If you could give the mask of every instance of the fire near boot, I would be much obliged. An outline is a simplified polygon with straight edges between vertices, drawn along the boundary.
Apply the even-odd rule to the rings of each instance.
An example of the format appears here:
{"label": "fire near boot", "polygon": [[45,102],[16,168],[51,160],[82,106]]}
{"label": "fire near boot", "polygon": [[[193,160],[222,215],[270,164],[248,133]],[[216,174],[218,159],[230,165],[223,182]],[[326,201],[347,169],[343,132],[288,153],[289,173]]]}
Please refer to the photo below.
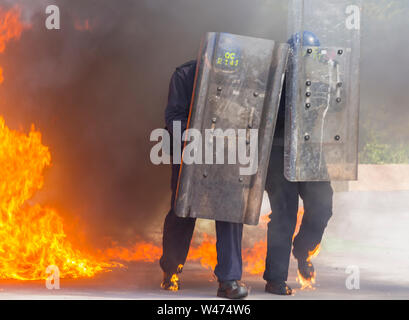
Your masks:
{"label": "fire near boot", "polygon": [[268,281],[265,287],[265,291],[269,293],[280,295],[290,295],[292,294],[292,290],[284,281],[280,282],[278,282]]}
{"label": "fire near boot", "polygon": [[179,274],[181,273],[183,269],[183,265],[179,265],[176,271],[176,273],[170,273],[164,272],[164,275],[163,280],[161,284],[161,286],[164,290],[177,291],[180,289],[180,281],[178,275]]}
{"label": "fire near boot", "polygon": [[298,270],[302,277],[307,280],[311,280],[314,276],[315,271],[314,268],[313,264],[309,261],[304,259],[298,259]]}
{"label": "fire near boot", "polygon": [[240,299],[245,298],[248,294],[248,289],[246,285],[236,280],[232,281],[229,281],[219,282],[219,287],[217,292],[217,296],[220,297],[231,299]]}
{"label": "fire near boot", "polygon": [[173,274],[169,273],[164,273],[163,282],[162,280],[161,286],[164,290],[177,291],[180,289],[180,281],[176,273]]}

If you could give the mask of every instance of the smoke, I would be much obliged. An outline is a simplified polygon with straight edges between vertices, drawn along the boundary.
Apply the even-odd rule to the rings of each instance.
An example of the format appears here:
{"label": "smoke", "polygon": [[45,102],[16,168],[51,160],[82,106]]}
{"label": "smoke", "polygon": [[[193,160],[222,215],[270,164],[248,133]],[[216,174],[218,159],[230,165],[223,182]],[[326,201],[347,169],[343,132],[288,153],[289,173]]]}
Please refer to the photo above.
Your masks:
{"label": "smoke", "polygon": [[[287,15],[287,1],[247,0],[162,0],[130,1],[99,0],[11,1],[0,0],[0,7],[19,5],[22,9],[23,18],[31,24],[31,28],[25,31],[19,41],[9,43],[5,53],[0,56],[0,64],[4,69],[5,82],[0,87],[0,113],[11,128],[27,130],[32,122],[41,130],[45,144],[50,147],[54,165],[47,171],[44,189],[38,196],[41,201],[56,208],[66,217],[78,217],[84,224],[86,233],[95,241],[110,237],[119,240],[127,240],[139,235],[144,237],[161,232],[161,225],[170,203],[170,167],[151,165],[149,155],[152,145],[149,141],[150,131],[164,126],[164,115],[169,79],[176,66],[196,57],[201,37],[207,31],[220,31],[286,41]],[[408,90],[403,90],[408,67],[403,61],[408,55],[409,46],[398,30],[408,31],[407,5],[401,5],[403,11],[393,11],[392,18],[378,16],[374,13],[365,20],[362,83],[363,90],[361,119],[377,110],[387,110],[385,130],[395,127],[396,114],[401,114],[400,125],[409,118],[406,103],[409,99]],[[45,25],[45,7],[50,4],[58,5],[61,11],[61,30],[46,30]],[[380,124],[379,116],[372,116],[371,125]],[[409,137],[409,128],[402,129],[402,133]],[[387,7],[388,2],[378,3]],[[377,1],[369,2],[376,7]]]}

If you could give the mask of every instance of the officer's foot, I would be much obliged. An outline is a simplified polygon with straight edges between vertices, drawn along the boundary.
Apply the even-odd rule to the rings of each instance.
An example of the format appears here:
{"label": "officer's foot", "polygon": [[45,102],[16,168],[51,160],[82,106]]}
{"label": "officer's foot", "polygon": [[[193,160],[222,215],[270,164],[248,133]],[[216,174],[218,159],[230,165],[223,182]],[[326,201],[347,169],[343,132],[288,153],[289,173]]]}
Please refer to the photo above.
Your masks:
{"label": "officer's foot", "polygon": [[298,259],[298,270],[302,277],[307,280],[311,280],[314,276],[315,272],[313,264],[311,262],[304,259]]}
{"label": "officer's foot", "polygon": [[265,290],[266,292],[278,295],[290,295],[292,294],[292,290],[284,281],[278,282],[268,281],[265,287]]}
{"label": "officer's foot", "polygon": [[161,287],[165,290],[174,291],[178,291],[180,288],[180,281],[178,276],[175,272],[174,274],[170,273],[164,273],[163,282],[162,280]]}
{"label": "officer's foot", "polygon": [[220,297],[231,299],[240,299],[245,298],[248,294],[248,289],[246,285],[245,284],[235,280],[236,281],[231,281],[219,282],[219,287],[217,292],[217,296]]}
{"label": "officer's foot", "polygon": [[266,288],[266,292],[283,296],[288,296],[292,294],[293,292],[293,290],[284,282],[286,281],[277,281],[279,282],[273,281],[267,281]]}

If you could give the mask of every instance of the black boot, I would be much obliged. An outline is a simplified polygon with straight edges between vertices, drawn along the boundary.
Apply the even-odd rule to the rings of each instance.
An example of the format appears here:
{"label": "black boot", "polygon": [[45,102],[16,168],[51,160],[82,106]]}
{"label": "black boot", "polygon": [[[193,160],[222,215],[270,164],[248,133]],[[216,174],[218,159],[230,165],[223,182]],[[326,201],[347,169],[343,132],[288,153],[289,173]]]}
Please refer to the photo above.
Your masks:
{"label": "black boot", "polygon": [[217,292],[217,296],[220,297],[231,299],[240,299],[245,298],[248,294],[248,289],[246,285],[236,280],[232,281],[229,281],[219,282],[219,287]]}
{"label": "black boot", "polygon": [[279,282],[267,281],[267,283],[265,287],[265,291],[269,293],[280,295],[291,295],[292,293],[292,289],[283,281]]}
{"label": "black boot", "polygon": [[307,280],[311,280],[314,276],[315,274],[315,272],[313,264],[309,261],[305,259],[298,259],[298,270],[302,277]]}

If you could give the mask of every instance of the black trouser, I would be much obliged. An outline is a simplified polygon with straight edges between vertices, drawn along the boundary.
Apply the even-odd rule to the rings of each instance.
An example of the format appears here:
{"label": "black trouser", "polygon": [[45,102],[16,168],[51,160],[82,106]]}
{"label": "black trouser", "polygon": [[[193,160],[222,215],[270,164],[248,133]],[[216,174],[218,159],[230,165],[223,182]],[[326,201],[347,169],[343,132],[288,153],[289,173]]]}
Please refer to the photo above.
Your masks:
{"label": "black trouser", "polygon": [[[192,218],[182,218],[177,216],[174,212],[173,207],[179,169],[179,165],[173,165],[172,172],[172,191],[171,208],[165,219],[163,234],[163,254],[160,260],[160,265],[163,271],[169,273],[175,273],[180,264],[184,265],[187,257],[195,225],[196,219]],[[219,281],[240,280],[242,275],[242,263],[241,246],[243,226],[242,224],[223,222],[216,221],[216,231],[217,241],[216,245],[217,253],[217,265],[214,272]]]}
{"label": "black trouser", "polygon": [[267,240],[267,250],[266,267],[264,275],[264,279],[268,281],[286,281],[288,276],[288,270],[292,244],[292,238],[296,227],[298,207],[298,201],[299,195],[302,199],[304,204],[304,214],[301,227],[298,234],[294,240],[293,254],[298,259],[307,259],[309,250],[310,252],[321,242],[323,234],[329,220],[332,215],[332,199],[333,193],[330,182],[289,182],[284,176],[284,148],[280,146],[273,146],[271,153],[269,166],[266,183],[266,190],[268,194],[272,212],[270,216],[270,222],[268,223]]}

